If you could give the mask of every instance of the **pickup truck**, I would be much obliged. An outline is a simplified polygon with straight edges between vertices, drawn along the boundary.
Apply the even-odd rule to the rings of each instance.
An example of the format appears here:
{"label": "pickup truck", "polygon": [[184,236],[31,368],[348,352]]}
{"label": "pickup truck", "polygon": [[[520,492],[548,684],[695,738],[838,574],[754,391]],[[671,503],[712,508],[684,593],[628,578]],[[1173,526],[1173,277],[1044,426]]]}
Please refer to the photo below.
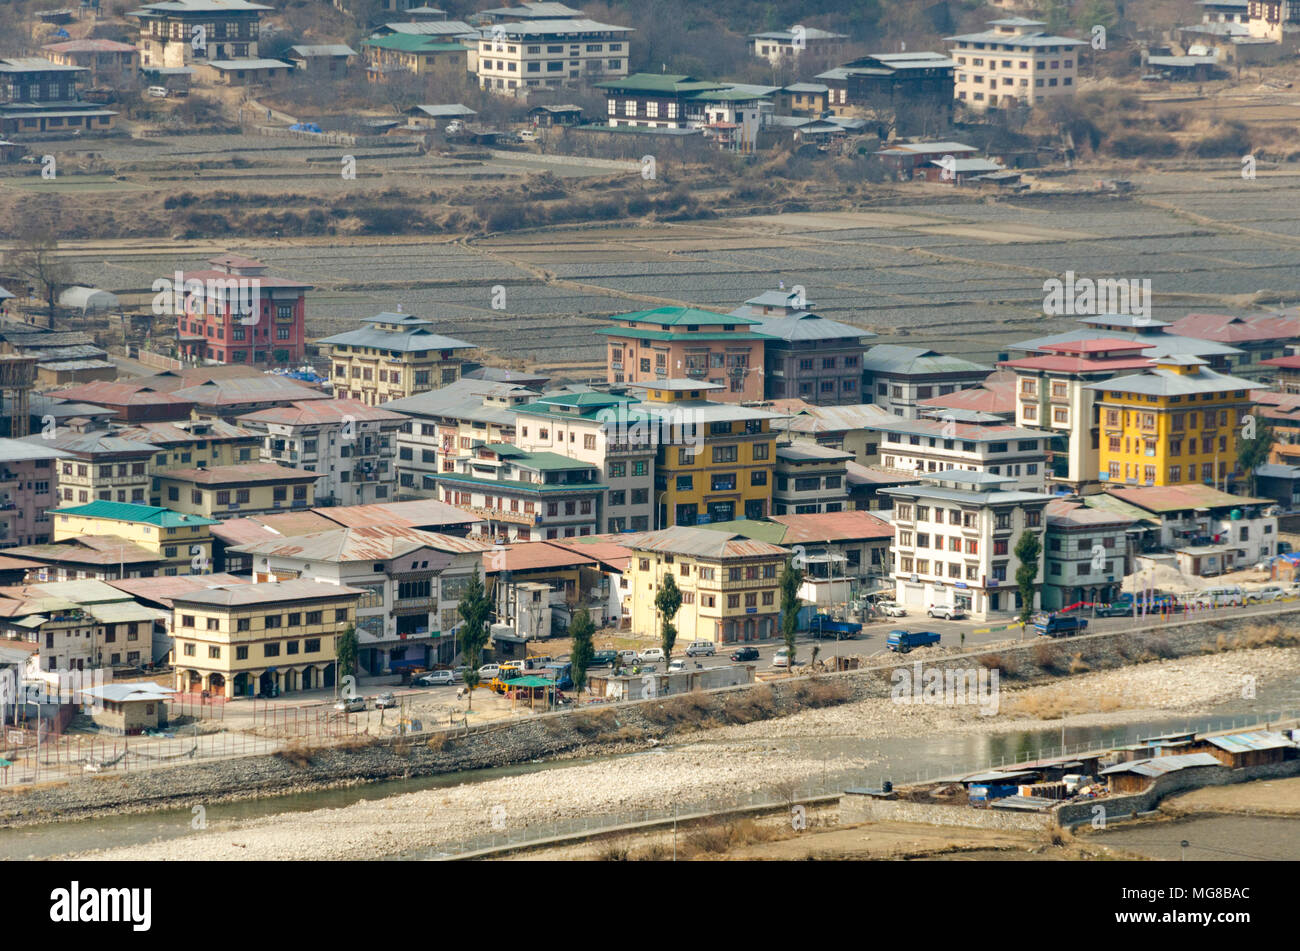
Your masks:
{"label": "pickup truck", "polygon": [[826,615],[820,614],[813,617],[809,624],[810,635],[815,638],[846,639],[855,639],[862,631],[863,625],[856,622],[836,620]]}
{"label": "pickup truck", "polygon": [[940,634],[933,632],[911,632],[903,630],[892,630],[887,636],[886,645],[889,650],[904,653],[910,652],[914,648],[940,644]]}
{"label": "pickup truck", "polygon": [[1085,631],[1088,623],[1086,619],[1077,616],[1061,615],[1041,615],[1034,618],[1033,623],[1033,628],[1036,634],[1051,637],[1068,636]]}

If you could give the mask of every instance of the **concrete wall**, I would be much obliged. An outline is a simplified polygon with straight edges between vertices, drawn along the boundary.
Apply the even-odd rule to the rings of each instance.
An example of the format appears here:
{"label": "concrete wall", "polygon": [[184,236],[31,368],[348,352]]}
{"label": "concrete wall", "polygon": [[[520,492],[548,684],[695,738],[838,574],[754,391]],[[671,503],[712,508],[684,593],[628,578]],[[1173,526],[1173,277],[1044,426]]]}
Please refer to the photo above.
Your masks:
{"label": "concrete wall", "polygon": [[931,804],[879,799],[864,794],[847,792],[841,797],[839,821],[841,825],[887,821],[946,826],[972,827],[1008,831],[1043,831],[1054,827],[1056,819],[1049,813],[1028,813],[963,805]]}

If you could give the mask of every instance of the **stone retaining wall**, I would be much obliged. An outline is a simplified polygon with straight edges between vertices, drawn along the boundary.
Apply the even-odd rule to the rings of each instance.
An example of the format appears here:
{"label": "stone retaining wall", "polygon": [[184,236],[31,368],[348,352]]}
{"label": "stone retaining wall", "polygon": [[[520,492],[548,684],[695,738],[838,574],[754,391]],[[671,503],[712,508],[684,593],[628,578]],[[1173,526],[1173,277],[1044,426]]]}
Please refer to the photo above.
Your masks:
{"label": "stone retaining wall", "polygon": [[1028,813],[960,805],[932,804],[880,799],[861,793],[846,792],[841,798],[839,822],[842,826],[866,822],[898,822],[945,826],[971,827],[1008,831],[1047,831],[1055,826],[1055,818],[1049,813]]}

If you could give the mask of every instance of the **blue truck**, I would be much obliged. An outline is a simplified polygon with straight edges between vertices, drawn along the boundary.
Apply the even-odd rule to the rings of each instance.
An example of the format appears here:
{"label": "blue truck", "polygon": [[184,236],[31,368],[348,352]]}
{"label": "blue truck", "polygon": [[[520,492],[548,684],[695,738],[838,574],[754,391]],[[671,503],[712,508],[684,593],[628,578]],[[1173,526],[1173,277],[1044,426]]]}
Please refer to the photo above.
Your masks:
{"label": "blue truck", "polygon": [[1032,621],[1032,627],[1036,634],[1051,637],[1071,636],[1086,630],[1088,623],[1086,619],[1071,615],[1049,614],[1041,614],[1035,616]]}
{"label": "blue truck", "polygon": [[902,653],[910,652],[913,648],[936,645],[940,644],[940,634],[933,632],[911,632],[904,630],[893,630],[887,635],[886,646],[890,650]]}
{"label": "blue truck", "polygon": [[811,618],[808,626],[811,636],[815,638],[848,639],[855,639],[862,631],[863,625],[856,622],[836,620],[824,614],[819,614]]}

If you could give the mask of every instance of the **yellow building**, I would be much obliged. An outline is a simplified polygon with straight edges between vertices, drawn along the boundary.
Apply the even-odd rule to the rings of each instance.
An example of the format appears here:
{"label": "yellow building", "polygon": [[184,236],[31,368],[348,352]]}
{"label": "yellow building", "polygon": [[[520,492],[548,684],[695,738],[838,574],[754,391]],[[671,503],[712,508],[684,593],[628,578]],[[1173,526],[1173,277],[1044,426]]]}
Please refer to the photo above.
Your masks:
{"label": "yellow building", "polygon": [[431,332],[434,322],[409,314],[382,313],[362,322],[368,326],[318,340],[330,360],[335,397],[352,399],[373,406],[392,400],[436,389],[459,379],[462,361],[455,352],[476,348],[474,344]]}
{"label": "yellow building", "polygon": [[788,551],[780,546],[748,539],[741,535],[707,528],[677,526],[638,537],[629,563],[631,628],[638,634],[658,636],[661,621],[654,601],[664,576],[671,573],[682,594],[682,604],[673,622],[678,632],[677,643],[683,649],[693,641],[703,640],[721,644],[774,638],[779,632],[780,597],[777,583]]}
{"label": "yellow building", "polygon": [[469,49],[459,43],[442,41],[438,36],[408,34],[394,34],[386,36],[370,38],[363,43],[367,64],[367,78],[372,81],[383,81],[393,74],[422,76],[437,75],[468,83]]}
{"label": "yellow building", "polygon": [[330,688],[336,683],[337,638],[355,620],[357,600],[363,592],[357,588],[303,580],[239,584],[173,595],[173,661],[176,689],[189,692],[208,691],[228,698]]}
{"label": "yellow building", "polygon": [[313,507],[317,473],[269,462],[204,468],[178,469],[155,477],[155,492],[165,506],[177,512],[214,518],[243,516],[307,509]]}
{"label": "yellow building", "polygon": [[1110,483],[1163,486],[1198,482],[1226,486],[1240,476],[1236,465],[1237,441],[1244,417],[1253,405],[1248,393],[1260,384],[1214,371],[1200,358],[1181,354],[1155,358],[1153,369],[1090,384],[1086,387],[1098,391],[1099,480]]}
{"label": "yellow building", "polygon": [[194,514],[181,514],[166,508],[101,500],[82,505],[55,509],[50,512],[55,542],[89,536],[117,536],[163,557],[161,572],[169,576],[212,573],[212,539],[210,529],[215,520]]}
{"label": "yellow building", "polygon": [[741,518],[760,519],[770,514],[776,435],[770,428],[773,413],[738,405],[710,402],[702,397],[708,390],[720,388],[715,384],[690,379],[661,381],[648,387],[646,400],[636,407],[659,420],[655,494],[656,525],[662,527],[725,521]]}
{"label": "yellow building", "polygon": [[[182,421],[141,423],[118,434],[121,438],[155,446],[156,452],[149,467],[152,475],[160,475],[173,470],[186,468],[231,466],[256,462],[260,459],[261,435],[217,419],[201,419],[196,416],[189,420]],[[156,506],[162,502],[156,481],[151,491],[150,503]]]}

